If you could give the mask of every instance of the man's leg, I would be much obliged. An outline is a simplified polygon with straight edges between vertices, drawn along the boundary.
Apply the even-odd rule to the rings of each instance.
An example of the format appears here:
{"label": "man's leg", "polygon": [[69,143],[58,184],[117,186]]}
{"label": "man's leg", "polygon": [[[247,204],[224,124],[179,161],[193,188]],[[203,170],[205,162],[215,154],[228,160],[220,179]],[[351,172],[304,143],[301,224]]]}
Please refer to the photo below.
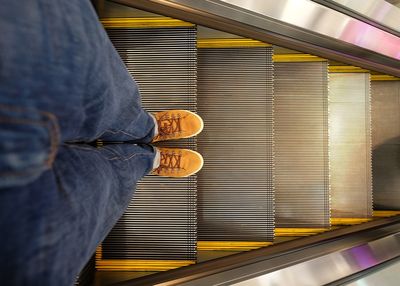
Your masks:
{"label": "man's leg", "polygon": [[3,1],[0,11],[0,104],[7,109],[20,108],[50,114],[60,127],[60,141],[90,141],[100,138],[119,141],[136,140],[143,142],[150,142],[154,134],[154,121],[142,108],[140,96],[137,85],[128,72],[98,20],[89,0],[23,0],[21,1]]}
{"label": "man's leg", "polygon": [[59,285],[72,285],[76,276],[95,250],[120,217],[130,202],[136,182],[153,168],[154,151],[152,147],[126,144],[106,146],[98,149],[88,146],[62,146],[51,169],[45,172],[34,182],[25,186],[1,189],[0,194],[0,246],[0,280],[3,285]]}
{"label": "man's leg", "polygon": [[137,85],[129,74],[98,20],[89,0],[24,0],[20,1],[0,1],[0,136],[0,188],[27,184],[38,178],[42,172],[50,168],[60,143],[71,141],[92,141],[99,138],[114,141],[132,141],[150,142],[154,134],[154,122],[151,116],[142,109]]}

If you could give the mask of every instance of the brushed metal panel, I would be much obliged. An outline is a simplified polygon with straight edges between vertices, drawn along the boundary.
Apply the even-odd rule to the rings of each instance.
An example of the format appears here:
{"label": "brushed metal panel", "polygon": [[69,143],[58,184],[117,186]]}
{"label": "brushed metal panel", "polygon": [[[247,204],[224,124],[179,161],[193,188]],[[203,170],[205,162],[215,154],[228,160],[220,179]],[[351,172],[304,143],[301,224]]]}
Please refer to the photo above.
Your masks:
{"label": "brushed metal panel", "polygon": [[372,91],[372,132],[373,154],[373,185],[374,209],[400,210],[400,81],[383,82],[379,81],[373,81],[371,85]]}
{"label": "brushed metal panel", "polygon": [[205,127],[203,133],[199,135],[198,141],[199,151],[204,156],[205,164],[198,176],[198,224],[199,240],[226,241],[272,241],[274,224],[273,163],[273,71],[271,46],[259,48],[203,48],[198,50],[198,111],[205,121]]}
{"label": "brushed metal panel", "polygon": [[[233,284],[228,285],[241,286],[266,285],[310,286],[331,285],[330,283],[370,268],[400,256],[400,233],[396,233],[369,242],[345,249],[341,249],[325,255],[296,264],[265,274],[261,271],[257,277]],[[381,281],[381,285],[387,285],[385,281]],[[261,268],[256,266],[252,266],[254,272],[254,268]],[[344,285],[342,283],[333,285]],[[367,285],[365,284],[355,284],[358,285]],[[229,275],[227,279],[229,282]]]}
{"label": "brushed metal panel", "polygon": [[[155,176],[147,176],[138,183],[136,191],[129,207],[123,216],[104,241],[102,250],[104,259],[165,259],[194,260],[196,256],[196,176],[174,179]],[[111,29],[107,31],[111,40],[120,54],[128,69],[138,83],[140,88],[144,108],[151,112],[167,109],[187,109],[196,112],[196,71],[197,65],[196,42],[196,29],[192,27],[175,28],[131,29]],[[196,139],[192,138],[175,142],[162,143],[166,146],[172,146],[196,149]]]}
{"label": "brushed metal panel", "polygon": [[[271,0],[267,1],[227,0],[220,1],[234,5],[238,8],[258,13],[262,17],[269,17],[309,31],[315,33],[341,41],[388,56],[395,59],[400,60],[400,38],[359,20],[355,19],[311,1],[307,0],[289,0],[276,2]],[[398,27],[400,22],[399,18],[394,18]],[[175,2],[185,2],[185,0],[175,0]],[[382,45],[383,41],[386,44]]]}
{"label": "brushed metal panel", "polygon": [[369,271],[363,275],[359,275],[357,278],[349,279],[351,282],[344,284],[340,284],[346,286],[372,286],[381,285],[384,283],[385,286],[397,286],[399,283],[398,279],[399,279],[398,273],[400,273],[400,258],[398,257],[395,259],[393,259]]}
{"label": "brushed metal panel", "polygon": [[328,131],[328,113],[327,82],[328,66],[327,62],[299,62],[297,63],[275,63],[274,102],[275,128],[275,178],[276,200],[276,223],[278,227],[329,227],[329,198]]}
{"label": "brushed metal panel", "polygon": [[332,217],[370,217],[372,214],[372,186],[371,145],[371,118],[370,85],[370,75],[367,73],[331,73],[329,76],[329,136],[330,170],[331,199]]}
{"label": "brushed metal panel", "polygon": [[329,0],[335,2],[344,6],[366,17],[395,31],[400,32],[400,26],[399,22],[400,16],[400,9],[392,5],[388,1],[382,0],[366,0],[362,1],[344,0]]}

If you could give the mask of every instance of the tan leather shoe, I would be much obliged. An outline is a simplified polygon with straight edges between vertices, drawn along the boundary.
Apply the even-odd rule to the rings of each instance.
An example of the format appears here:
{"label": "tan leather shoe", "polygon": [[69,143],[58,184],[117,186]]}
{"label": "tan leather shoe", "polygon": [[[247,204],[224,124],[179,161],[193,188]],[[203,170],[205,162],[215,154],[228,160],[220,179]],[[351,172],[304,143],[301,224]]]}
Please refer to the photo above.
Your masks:
{"label": "tan leather shoe", "polygon": [[188,149],[168,148],[157,148],[158,152],[160,152],[160,163],[158,167],[152,171],[152,174],[161,176],[166,177],[187,177],[196,173],[202,168],[203,164],[203,159],[201,155],[197,152]]}
{"label": "tan leather shoe", "polygon": [[204,125],[203,121],[200,116],[192,112],[184,110],[171,110],[167,111],[164,111],[153,114],[157,122],[158,128],[158,134],[153,138],[152,142],[155,142],[167,140],[175,140],[195,136],[201,132]]}

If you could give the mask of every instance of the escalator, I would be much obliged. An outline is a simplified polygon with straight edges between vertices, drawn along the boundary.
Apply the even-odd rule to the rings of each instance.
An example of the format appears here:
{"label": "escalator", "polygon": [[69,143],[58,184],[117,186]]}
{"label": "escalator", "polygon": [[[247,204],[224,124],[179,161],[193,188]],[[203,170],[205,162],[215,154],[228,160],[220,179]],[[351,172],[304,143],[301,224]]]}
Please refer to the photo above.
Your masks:
{"label": "escalator", "polygon": [[[395,190],[400,183],[395,158],[388,167],[387,160],[397,154],[399,127],[393,128],[400,103],[400,83],[399,78],[338,62],[339,56],[333,56],[334,60],[324,58],[322,52],[316,56],[295,51],[299,45],[292,44],[293,50],[271,44],[262,37],[251,38],[207,28],[189,21],[176,19],[107,1],[97,1],[99,16],[110,38],[130,72],[139,84],[144,108],[151,112],[169,109],[186,109],[198,113],[205,122],[204,132],[197,137],[159,145],[198,150],[205,159],[203,170],[193,177],[174,179],[148,175],[139,183],[131,203],[123,216],[98,249],[78,278],[77,285],[107,285],[120,282],[124,285],[153,285],[159,283],[198,285],[229,285],[275,270],[271,265],[278,254],[287,261],[276,262],[281,268],[316,258],[316,253],[329,255],[339,243],[348,248],[361,246],[364,232],[377,241],[390,234],[396,242],[399,221],[397,217],[382,219],[400,213],[400,196]],[[142,8],[144,1],[116,1]],[[391,71],[395,69],[391,63],[378,71]],[[298,251],[301,258],[290,258],[290,253]],[[357,240],[345,237],[355,233],[360,236]],[[158,10],[152,6],[161,1],[153,1],[149,10]],[[313,249],[326,243],[323,251]],[[238,268],[238,278],[231,273]],[[355,269],[363,272],[368,267]],[[364,68],[372,63],[363,63]]]}

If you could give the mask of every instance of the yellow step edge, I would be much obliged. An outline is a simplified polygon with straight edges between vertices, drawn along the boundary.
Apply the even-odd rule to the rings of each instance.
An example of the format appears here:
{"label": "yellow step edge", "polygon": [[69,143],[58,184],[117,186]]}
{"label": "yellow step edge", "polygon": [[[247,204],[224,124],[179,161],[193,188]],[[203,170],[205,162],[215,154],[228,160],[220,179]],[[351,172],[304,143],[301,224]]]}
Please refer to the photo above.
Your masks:
{"label": "yellow step edge", "polygon": [[307,54],[277,54],[273,55],[273,61],[276,62],[316,62],[327,61],[327,59],[321,58],[313,55]]}
{"label": "yellow step edge", "polygon": [[99,19],[105,28],[159,28],[180,27],[190,27],[195,26],[194,24],[180,20],[167,17],[145,17],[141,18],[105,18]]}
{"label": "yellow step edge", "polygon": [[331,218],[331,224],[332,226],[343,225],[354,225],[363,223],[368,222],[373,220],[373,218]]}
{"label": "yellow step edge", "polygon": [[276,228],[275,231],[275,235],[276,237],[280,237],[295,236],[295,237],[300,236],[308,236],[317,234],[325,232],[331,230],[331,228]]}
{"label": "yellow step edge", "polygon": [[370,71],[368,70],[353,66],[329,66],[328,71],[331,73],[369,73]]}
{"label": "yellow step edge", "polygon": [[197,48],[240,48],[261,47],[268,47],[272,46],[272,45],[259,41],[251,39],[235,38],[206,38],[202,39],[198,39],[197,44]]}
{"label": "yellow step edge", "polygon": [[272,245],[274,243],[270,242],[262,242],[242,241],[198,241],[197,244],[197,250],[214,250],[235,251],[246,251]]}
{"label": "yellow step edge", "polygon": [[150,260],[128,259],[104,259],[96,261],[96,269],[99,271],[165,271],[194,264],[195,264],[195,261],[189,260]]}
{"label": "yellow step edge", "polygon": [[388,217],[393,216],[400,215],[400,211],[386,210],[374,210],[373,213],[373,217]]}
{"label": "yellow step edge", "polygon": [[399,77],[397,77],[389,75],[371,75],[371,80],[374,81],[399,81],[400,79]]}

